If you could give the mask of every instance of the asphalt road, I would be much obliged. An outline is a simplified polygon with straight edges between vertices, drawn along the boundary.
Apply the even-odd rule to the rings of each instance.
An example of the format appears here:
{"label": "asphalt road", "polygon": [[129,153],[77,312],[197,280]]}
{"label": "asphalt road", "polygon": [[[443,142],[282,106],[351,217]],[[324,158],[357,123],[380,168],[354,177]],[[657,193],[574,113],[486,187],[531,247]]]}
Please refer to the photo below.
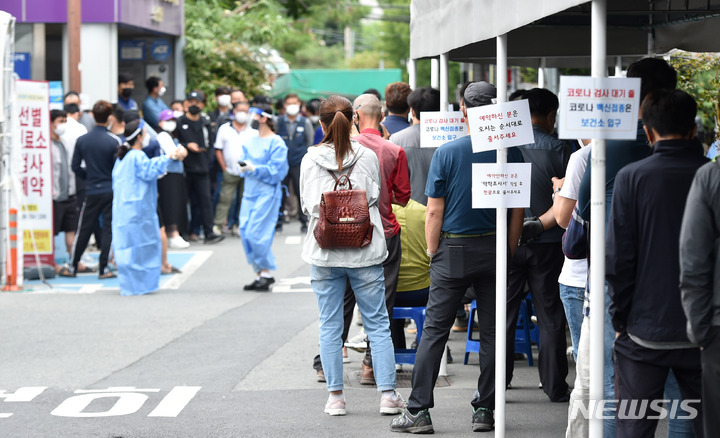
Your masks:
{"label": "asphalt road", "polygon": [[[238,238],[229,237],[214,247],[197,244],[171,255],[171,261],[181,266],[184,274],[163,278],[162,290],[145,296],[121,297],[113,282],[103,283],[91,274],[71,280],[50,280],[53,289],[35,281],[22,293],[0,293],[0,437],[251,437],[398,436],[389,432],[390,417],[379,415],[379,395],[374,388],[359,385],[361,354],[352,351],[345,369],[347,417],[330,417],[322,412],[328,394],[310,366],[317,351],[318,319],[316,301],[309,284],[309,266],[300,260],[301,240],[298,223],[291,223],[275,238],[274,249],[278,259],[277,284],[272,293],[243,292],[242,286],[254,279]],[[537,368],[518,360],[512,390],[507,392],[507,437],[564,437],[567,404],[550,403],[538,386]],[[476,354],[471,356],[469,365],[462,365],[465,333],[452,333],[449,344],[456,362],[448,365],[449,375],[435,391],[436,407],[431,411],[436,433],[448,436],[471,436],[471,406],[478,371]],[[401,395],[408,398],[411,367],[407,366],[398,376]],[[574,365],[567,380],[572,385]],[[353,325],[351,336],[360,328]]]}

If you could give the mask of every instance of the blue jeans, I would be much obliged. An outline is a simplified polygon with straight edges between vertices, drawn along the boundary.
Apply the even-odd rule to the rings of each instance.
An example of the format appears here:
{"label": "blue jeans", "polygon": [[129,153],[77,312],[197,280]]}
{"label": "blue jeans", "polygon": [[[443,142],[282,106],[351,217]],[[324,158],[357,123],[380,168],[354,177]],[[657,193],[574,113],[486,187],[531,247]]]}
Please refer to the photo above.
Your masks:
{"label": "blue jeans", "polygon": [[[609,308],[611,300],[608,294],[607,282],[605,288],[605,308],[604,337],[604,396],[605,400],[615,400],[615,380],[614,382],[615,373],[613,357],[613,348],[616,335],[609,312]],[[616,435],[615,418],[603,419],[604,427],[603,438],[614,438]],[[605,409],[602,415],[615,417],[616,402],[609,402],[605,404]]]}
{"label": "blue jeans", "polygon": [[583,308],[585,289],[584,287],[576,287],[565,285],[559,282],[560,298],[563,304],[571,335],[573,346],[573,357],[577,362],[577,354],[583,318]]}
{"label": "blue jeans", "polygon": [[[685,418],[679,418],[670,416],[668,419],[668,438],[694,438],[695,436],[692,427],[692,420]],[[670,370],[665,384],[664,399],[673,400],[678,400],[678,405],[682,398],[679,388],[678,383],[672,370]],[[678,416],[687,417],[689,414],[680,407],[678,410]]]}
{"label": "blue jeans", "polygon": [[350,281],[360,311],[363,316],[364,329],[372,345],[372,358],[375,381],[379,391],[394,390],[396,385],[394,350],[390,335],[389,321],[385,301],[384,272],[382,264],[363,268],[323,267],[313,265],[311,271],[311,284],[317,298],[320,316],[320,352],[322,364],[326,379],[328,391],[343,390],[342,336],[343,328],[343,309],[346,280]]}

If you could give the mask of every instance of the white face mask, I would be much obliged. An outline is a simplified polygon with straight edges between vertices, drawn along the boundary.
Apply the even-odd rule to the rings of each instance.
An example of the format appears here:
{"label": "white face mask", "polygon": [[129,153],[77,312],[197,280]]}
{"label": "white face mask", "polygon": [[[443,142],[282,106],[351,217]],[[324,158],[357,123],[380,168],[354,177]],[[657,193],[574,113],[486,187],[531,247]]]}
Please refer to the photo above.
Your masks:
{"label": "white face mask", "polygon": [[167,90],[166,87],[163,86],[158,92],[158,95],[161,97],[165,94]]}
{"label": "white face mask", "polygon": [[162,129],[167,132],[174,132],[177,126],[177,122],[173,120],[168,120],[163,122]]}
{"label": "white face mask", "polygon": [[149,145],[150,141],[150,136],[147,132],[143,132],[142,146],[145,147],[146,147]]}
{"label": "white face mask", "polygon": [[298,114],[300,110],[300,105],[294,104],[292,105],[288,105],[286,108],[286,113],[290,116],[294,116]]}
{"label": "white face mask", "polygon": [[237,123],[242,125],[243,124],[247,123],[248,117],[248,113],[243,111],[238,111],[234,113],[234,119]]}
{"label": "white face mask", "polygon": [[318,123],[319,119],[320,121],[320,116],[314,115],[309,117],[312,123]]}
{"label": "white face mask", "polygon": [[55,128],[54,131],[56,135],[61,136],[66,132],[66,123],[60,123],[62,124],[58,124]]}
{"label": "white face mask", "polygon": [[218,105],[222,107],[226,107],[230,106],[231,102],[231,96],[229,95],[219,95],[217,99]]}

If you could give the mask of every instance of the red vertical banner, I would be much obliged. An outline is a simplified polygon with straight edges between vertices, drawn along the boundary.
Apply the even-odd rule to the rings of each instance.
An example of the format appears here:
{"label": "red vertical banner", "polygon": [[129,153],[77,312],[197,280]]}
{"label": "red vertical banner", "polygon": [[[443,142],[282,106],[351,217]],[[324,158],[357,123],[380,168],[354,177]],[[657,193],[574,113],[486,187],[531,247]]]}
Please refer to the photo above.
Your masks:
{"label": "red vertical banner", "polygon": [[19,129],[21,154],[21,168],[19,174],[20,180],[21,204],[19,221],[21,226],[24,258],[25,265],[35,265],[35,254],[39,255],[42,263],[54,265],[53,205],[52,198],[52,140],[50,131],[49,88],[48,82],[18,80],[16,84],[16,111]]}

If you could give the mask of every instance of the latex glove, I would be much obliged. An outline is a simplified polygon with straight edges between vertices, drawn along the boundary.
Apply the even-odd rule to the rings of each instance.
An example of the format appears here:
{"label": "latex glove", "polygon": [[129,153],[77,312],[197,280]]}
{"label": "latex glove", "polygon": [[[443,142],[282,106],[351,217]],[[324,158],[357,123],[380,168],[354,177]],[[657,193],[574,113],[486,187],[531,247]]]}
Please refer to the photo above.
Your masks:
{"label": "latex glove", "polygon": [[544,229],[542,223],[538,217],[534,217],[530,218],[525,218],[523,225],[522,234],[520,240],[519,245],[524,245],[533,241],[544,232]]}
{"label": "latex glove", "polygon": [[[242,161],[238,163],[239,165],[239,171],[240,173],[251,172],[255,171],[255,167],[252,162],[245,160],[247,161]],[[243,163],[245,165],[243,165],[239,163]]]}

